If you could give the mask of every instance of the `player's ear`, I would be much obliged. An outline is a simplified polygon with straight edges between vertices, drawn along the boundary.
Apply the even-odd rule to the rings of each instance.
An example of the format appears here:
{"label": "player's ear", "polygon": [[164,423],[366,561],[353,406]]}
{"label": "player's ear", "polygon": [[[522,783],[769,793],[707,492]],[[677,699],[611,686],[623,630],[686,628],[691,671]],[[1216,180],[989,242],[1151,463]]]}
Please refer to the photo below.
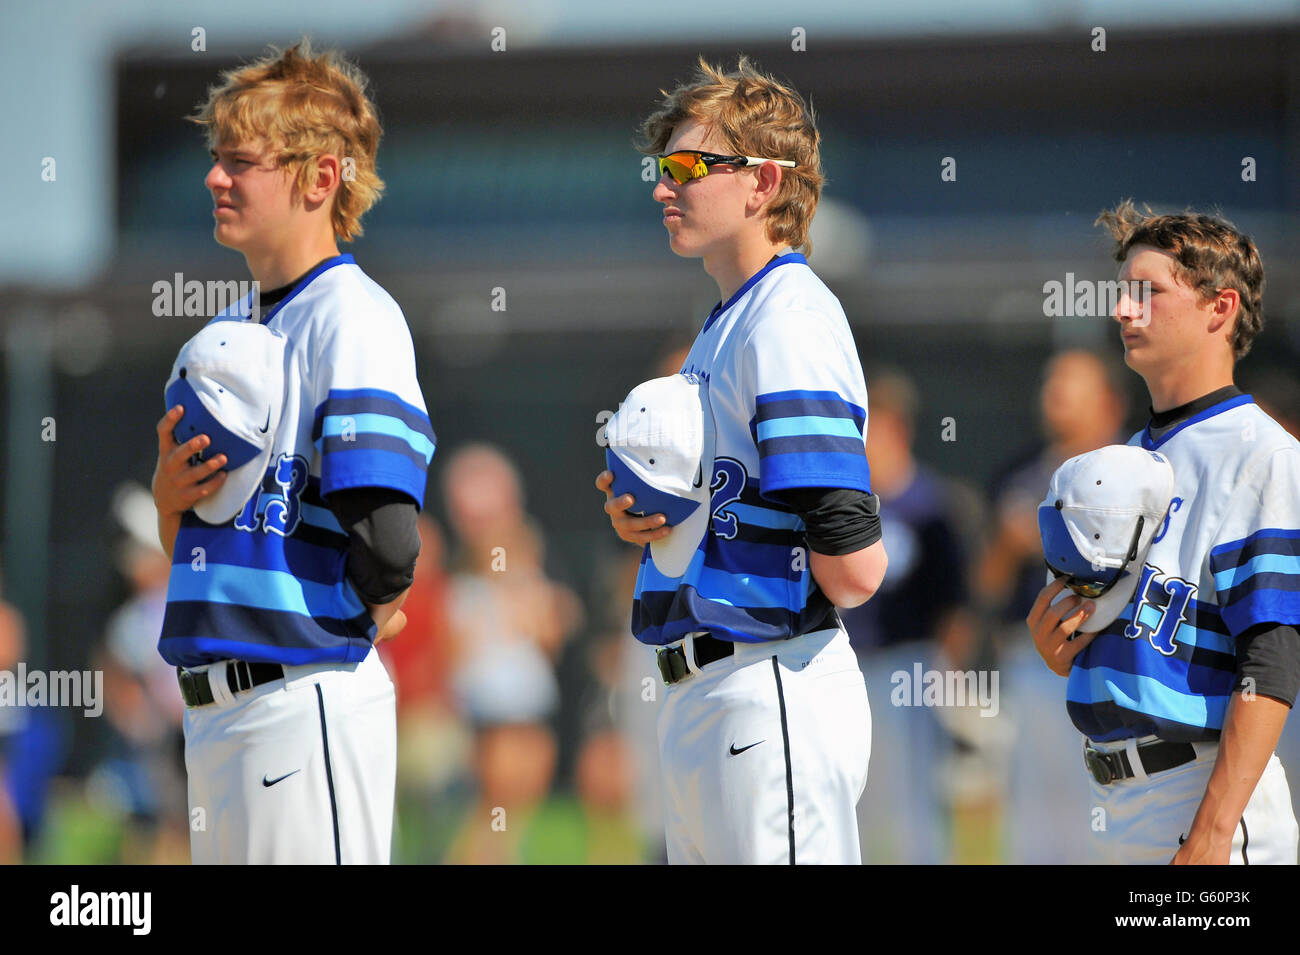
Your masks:
{"label": "player's ear", "polygon": [[326,201],[333,193],[341,182],[342,166],[338,157],[328,153],[319,157],[316,161],[315,175],[309,182],[303,193],[304,199],[310,203],[318,203]]}
{"label": "player's ear", "polygon": [[773,162],[768,162],[756,168],[754,175],[755,187],[750,197],[750,203],[753,211],[757,211],[776,196],[780,188],[784,169]]}
{"label": "player's ear", "polygon": [[1238,315],[1240,310],[1240,294],[1236,289],[1225,288],[1218,291],[1212,305],[1210,316],[1209,331],[1213,333],[1220,331],[1224,325]]}

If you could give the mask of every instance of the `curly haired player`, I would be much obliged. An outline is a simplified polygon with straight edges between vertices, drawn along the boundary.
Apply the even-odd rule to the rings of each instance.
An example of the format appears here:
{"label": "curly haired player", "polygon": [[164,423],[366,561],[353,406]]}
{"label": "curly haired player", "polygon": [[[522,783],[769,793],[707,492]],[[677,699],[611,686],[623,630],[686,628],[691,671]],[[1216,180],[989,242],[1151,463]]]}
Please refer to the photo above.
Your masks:
{"label": "curly haired player", "polygon": [[[1151,396],[1151,422],[1128,443],[1167,457],[1175,478],[1172,500],[1145,558],[1136,558],[1126,583],[1133,595],[1115,619],[1089,621],[1098,588],[1064,575],[1042,590],[1026,621],[1036,646],[1052,671],[1068,678],[1068,711],[1084,739],[1094,805],[1104,811],[1092,827],[1091,848],[1098,861],[1140,863],[1297,863],[1297,825],[1283,768],[1273,752],[1300,684],[1300,444],[1233,385],[1234,368],[1262,327],[1263,264],[1251,239],[1220,219],[1198,214],[1156,215],[1125,202],[1099,218],[1115,238],[1123,291],[1116,310],[1128,366],[1143,376]],[[1150,297],[1130,292],[1149,282]],[[1057,600],[1068,584],[1077,594]]]}
{"label": "curly haired player", "polygon": [[[834,607],[862,604],[879,588],[887,562],[864,448],[868,396],[851,330],[838,300],[810,269],[803,253],[822,184],[819,138],[810,110],[795,90],[758,71],[744,58],[727,74],[701,60],[696,79],[671,91],[645,123],[643,152],[658,156],[661,176],[653,191],[674,253],[699,259],[719,288],[721,300],[705,320],[680,374],[642,386],[609,423],[611,468],[597,478],[614,529],[623,540],[647,545],[636,586],[632,626],[638,641],[658,648],[659,668],[668,687],[659,723],[670,863],[857,863],[860,857],[855,807],[866,782],[871,723],[864,680]],[[692,457],[672,485],[686,492],[686,507],[653,496],[658,487],[628,477]],[[691,515],[669,526],[659,503]],[[682,427],[672,434],[653,426],[656,416]],[[644,439],[667,443],[651,454]]]}
{"label": "curly haired player", "polygon": [[184,720],[194,863],[375,863],[389,860],[396,767],[395,693],[372,645],[405,625],[401,607],[420,546],[415,524],[435,443],[416,373],[411,337],[401,309],[338,245],[361,234],[360,219],[383,190],[374,165],[381,129],[361,72],[333,52],[314,53],[307,41],[226,73],[193,119],[206,129],[214,161],[205,183],[213,199],[216,241],[242,253],[262,293],[218,315],[182,349],[166,391],[170,408],[158,425],[159,455],[153,484],[161,541],[173,561],[159,653],[177,669],[188,708]]}

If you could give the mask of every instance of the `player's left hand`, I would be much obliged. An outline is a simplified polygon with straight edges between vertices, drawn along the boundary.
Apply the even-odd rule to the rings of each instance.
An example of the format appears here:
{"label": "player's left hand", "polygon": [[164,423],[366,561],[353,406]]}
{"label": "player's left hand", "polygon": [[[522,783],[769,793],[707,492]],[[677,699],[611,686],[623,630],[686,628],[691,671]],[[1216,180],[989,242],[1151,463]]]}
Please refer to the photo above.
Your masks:
{"label": "player's left hand", "polygon": [[379,628],[374,641],[376,644],[395,637],[406,627],[407,619],[403,611],[399,609],[393,613],[383,626]]}

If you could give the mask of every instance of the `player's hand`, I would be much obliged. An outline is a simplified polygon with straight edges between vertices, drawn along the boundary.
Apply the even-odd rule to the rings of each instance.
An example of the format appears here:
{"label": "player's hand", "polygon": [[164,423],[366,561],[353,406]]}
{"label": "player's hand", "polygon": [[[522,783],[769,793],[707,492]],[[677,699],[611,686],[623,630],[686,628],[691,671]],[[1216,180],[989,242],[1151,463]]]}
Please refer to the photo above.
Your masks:
{"label": "player's hand", "polygon": [[175,442],[174,428],[183,415],[183,407],[178,405],[167,412],[157,423],[159,447],[158,457],[152,483],[152,493],[160,516],[177,515],[190,509],[194,504],[219,490],[226,480],[226,472],[216,473],[225,465],[227,458],[223,453],[192,466],[189,462],[191,457],[210,445],[211,441],[207,435],[199,435],[182,444]]}
{"label": "player's hand", "polygon": [[405,627],[407,623],[407,617],[401,609],[395,611],[378,631],[374,640],[376,644],[396,637]]}
{"label": "player's hand", "polygon": [[1052,600],[1066,588],[1064,578],[1053,581],[1040,592],[1026,619],[1035,647],[1050,669],[1059,676],[1068,676],[1074,659],[1094,638],[1094,633],[1074,634],[1092,612],[1096,605],[1073,594],[1053,605]]}
{"label": "player's hand", "polygon": [[609,517],[614,530],[620,539],[633,544],[644,545],[667,537],[671,530],[666,524],[666,516],[662,513],[640,517],[636,517],[625,513],[634,503],[634,497],[627,493],[615,499],[611,488],[614,476],[611,471],[605,470],[598,475],[595,483],[597,488],[605,493],[606,497],[604,508]]}

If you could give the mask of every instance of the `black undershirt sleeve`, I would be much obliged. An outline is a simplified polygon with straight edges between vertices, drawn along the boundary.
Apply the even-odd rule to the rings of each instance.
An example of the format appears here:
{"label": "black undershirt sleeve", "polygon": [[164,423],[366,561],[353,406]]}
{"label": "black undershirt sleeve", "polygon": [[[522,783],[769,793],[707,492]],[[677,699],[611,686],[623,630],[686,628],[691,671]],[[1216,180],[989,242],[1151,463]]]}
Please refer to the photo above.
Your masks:
{"label": "black undershirt sleeve", "polygon": [[805,537],[810,550],[828,556],[840,556],[856,552],[872,545],[881,539],[880,507],[879,496],[858,490],[837,488],[795,488],[780,492],[776,495],[801,517],[806,526]]}
{"label": "black undershirt sleeve", "polygon": [[403,492],[382,487],[364,487],[338,491],[328,496],[328,503],[349,538],[346,572],[348,578],[364,601],[371,604],[384,604],[394,599],[411,585],[420,545],[417,523],[418,509],[414,500]]}
{"label": "black undershirt sleeve", "polygon": [[1237,637],[1236,646],[1237,671],[1234,691],[1248,690],[1258,695],[1270,697],[1292,707],[1300,690],[1300,635],[1294,625],[1266,624],[1249,630]]}

